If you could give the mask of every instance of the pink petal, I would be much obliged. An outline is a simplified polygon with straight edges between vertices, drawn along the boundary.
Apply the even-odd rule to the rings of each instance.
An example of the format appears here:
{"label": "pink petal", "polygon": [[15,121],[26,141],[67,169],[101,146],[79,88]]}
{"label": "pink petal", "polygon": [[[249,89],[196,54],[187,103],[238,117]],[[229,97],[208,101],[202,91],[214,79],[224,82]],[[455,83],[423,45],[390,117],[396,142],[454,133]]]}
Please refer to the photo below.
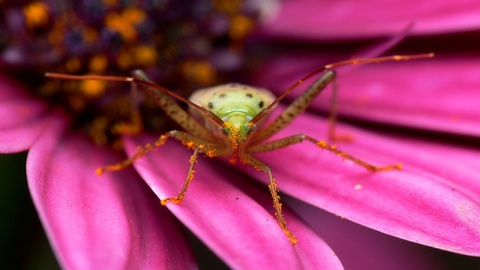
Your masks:
{"label": "pink petal", "polygon": [[[228,169],[223,165],[212,160],[200,157],[195,170],[195,178],[189,188],[185,198],[180,204],[167,204],[168,209],[173,213],[209,247],[232,268],[243,269],[255,268],[260,269],[297,269],[302,267],[313,266],[318,269],[343,269],[340,263],[331,249],[294,216],[285,210],[287,222],[299,241],[296,246],[292,245],[272,215],[272,204],[266,185],[260,195],[256,188],[252,188],[248,180],[237,172]],[[157,195],[161,198],[173,197],[177,195],[184,181],[188,168],[191,152],[177,142],[170,141],[154,152],[137,161],[136,168]],[[134,140],[127,139],[127,148],[132,156],[136,146],[151,142],[156,138],[152,136]],[[258,198],[262,203],[258,203],[254,198]]]}
{"label": "pink petal", "polygon": [[315,0],[298,0],[294,1],[286,1],[281,5],[278,13],[264,27],[265,34],[291,38],[328,39],[363,38],[384,35],[391,35],[396,33],[412,22],[416,22],[413,34],[431,34],[475,30],[480,27],[480,3],[473,1],[458,1],[454,2],[446,0],[436,1],[433,6],[431,2],[405,1],[383,1],[379,0],[359,1],[324,1],[320,2]]}
{"label": "pink petal", "polygon": [[95,174],[96,167],[119,160],[119,156],[107,150],[98,149],[85,139],[67,132],[65,122],[59,117],[36,142],[30,150],[27,162],[27,173],[32,196],[51,243],[62,266],[69,269],[126,269],[138,268],[145,269],[176,268],[185,269],[194,267],[194,259],[181,232],[180,226],[165,209],[163,209],[156,198],[132,169],[126,169],[119,173],[105,175],[100,177]]}
{"label": "pink petal", "polygon": [[18,84],[3,76],[0,76],[0,153],[10,153],[24,151],[28,149],[37,138],[47,124],[47,119],[48,115],[47,108],[44,104],[28,96],[25,89]]}
{"label": "pink petal", "polygon": [[[457,58],[448,58],[440,56],[433,59],[377,64],[363,65],[345,74],[339,74],[338,79],[339,110],[342,115],[390,124],[476,136],[480,136],[480,111],[478,107],[480,79],[477,73],[478,63],[474,57]],[[257,84],[270,88],[279,94],[309,71],[314,70],[315,62],[317,67],[322,65],[316,58],[311,56],[288,57],[271,62],[257,78]],[[312,106],[329,111],[332,89],[328,88],[313,102]],[[300,94],[312,81],[307,81],[302,86],[295,90],[289,98],[292,99]],[[287,71],[284,67],[293,67],[295,62],[298,70],[295,74]]]}
{"label": "pink petal", "polygon": [[[323,151],[308,142],[260,155],[260,159],[265,161],[272,167],[281,191],[340,216],[385,233],[418,243],[467,255],[480,255],[480,196],[478,196],[480,188],[480,172],[478,162],[480,155],[478,151],[457,149],[444,146],[438,147],[432,143],[421,142],[411,143],[411,140],[394,139],[378,136],[339,124],[339,133],[346,133],[355,136],[355,143],[338,143],[338,148],[373,164],[382,165],[402,163],[405,167],[400,171],[395,171],[372,173],[327,151]],[[326,134],[326,123],[319,118],[304,114],[277,137],[282,137],[296,133],[310,134],[316,137]],[[264,182],[260,174],[259,179]]]}
{"label": "pink petal", "polygon": [[[333,215],[311,205],[306,204],[293,199],[289,199],[285,201],[298,212],[302,219],[312,226],[315,231],[331,245],[336,254],[339,258],[346,269],[382,269],[395,270],[414,269],[431,270],[452,269],[452,267],[445,265],[445,262],[452,262],[452,258],[460,258],[464,256],[449,254],[449,258],[439,256],[445,256],[447,252],[420,245],[387,235],[352,222],[338,216]],[[456,262],[462,263],[461,259]]]}

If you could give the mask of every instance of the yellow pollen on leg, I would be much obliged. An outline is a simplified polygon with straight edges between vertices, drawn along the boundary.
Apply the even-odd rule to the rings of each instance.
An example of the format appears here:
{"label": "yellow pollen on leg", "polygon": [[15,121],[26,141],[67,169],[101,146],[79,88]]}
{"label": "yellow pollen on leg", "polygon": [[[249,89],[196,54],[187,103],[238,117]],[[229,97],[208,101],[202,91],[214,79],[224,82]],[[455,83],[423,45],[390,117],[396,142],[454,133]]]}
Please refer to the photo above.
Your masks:
{"label": "yellow pollen on leg", "polygon": [[327,145],[327,143],[323,140],[321,140],[316,143],[316,144],[321,147],[326,147]]}
{"label": "yellow pollen on leg", "polygon": [[155,147],[162,146],[164,144],[165,144],[167,137],[168,136],[162,135],[161,134],[159,141],[158,139],[155,143]]}
{"label": "yellow pollen on leg", "polygon": [[216,157],[217,155],[215,150],[209,150],[204,154],[207,156],[211,158]]}
{"label": "yellow pollen on leg", "polygon": [[[194,150],[196,146],[194,142],[192,141],[185,141],[187,142],[182,142],[182,144],[186,146],[189,149]],[[204,146],[200,145],[198,147],[202,148]]]}

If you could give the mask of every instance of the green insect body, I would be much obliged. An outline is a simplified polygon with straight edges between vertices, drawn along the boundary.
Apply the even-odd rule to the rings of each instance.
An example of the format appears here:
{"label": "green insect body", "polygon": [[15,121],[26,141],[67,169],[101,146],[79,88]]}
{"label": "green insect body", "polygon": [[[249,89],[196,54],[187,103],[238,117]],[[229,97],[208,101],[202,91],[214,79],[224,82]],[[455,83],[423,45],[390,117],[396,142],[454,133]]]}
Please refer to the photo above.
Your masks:
{"label": "green insect body", "polygon": [[[240,144],[246,137],[251,128],[248,123],[265,108],[273,102],[276,98],[270,91],[241,84],[235,83],[231,83],[223,85],[201,89],[192,94],[189,100],[207,110],[211,111],[224,122],[223,128],[227,134],[230,142],[236,145]],[[209,130],[214,131],[219,126],[208,122],[196,109],[192,108],[188,111],[197,119],[204,122],[204,124]]]}

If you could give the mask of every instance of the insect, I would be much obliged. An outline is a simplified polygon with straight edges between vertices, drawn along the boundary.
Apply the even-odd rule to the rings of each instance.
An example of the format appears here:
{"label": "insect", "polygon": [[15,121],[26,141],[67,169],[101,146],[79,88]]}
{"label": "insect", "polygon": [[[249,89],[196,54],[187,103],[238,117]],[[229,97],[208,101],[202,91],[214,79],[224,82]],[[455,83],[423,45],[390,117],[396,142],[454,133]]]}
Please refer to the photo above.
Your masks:
{"label": "insect", "polygon": [[[101,76],[89,75],[82,76],[52,73],[46,73],[47,77],[53,78],[75,80],[98,80],[131,82],[145,87],[145,91],[165,112],[172,119],[185,130],[172,130],[160,136],[156,141],[141,148],[132,156],[122,162],[97,169],[97,173],[101,174],[106,171],[115,171],[123,169],[152,150],[162,145],[170,138],[175,139],[181,142],[193,151],[190,161],[190,166],[184,184],[177,196],[160,200],[163,206],[170,202],[177,203],[182,202],[193,176],[194,168],[198,155],[202,154],[211,157],[229,156],[266,173],[269,179],[269,190],[272,197],[278,223],[293,244],[297,242],[296,236],[288,229],[283,213],[276,181],[271,168],[265,163],[253,156],[258,153],[270,151],[307,141],[359,165],[372,172],[394,170],[400,169],[402,165],[375,166],[353,156],[341,151],[322,140],[318,140],[308,135],[299,134],[266,142],[265,141],[284,128],[296,117],[307,109],[312,100],[319,95],[326,86],[335,81],[336,74],[333,68],[346,65],[430,58],[434,54],[420,54],[418,55],[398,55],[383,57],[351,60],[329,64],[306,75],[291,86],[277,98],[269,91],[239,84],[228,84],[200,90],[187,99],[171,91],[149,81],[143,72],[139,71],[132,72],[132,77]],[[305,80],[317,74],[321,74],[312,84],[277,117],[270,122],[265,124],[266,118],[277,104]],[[330,129],[329,136],[334,137],[333,131],[336,115],[336,100],[331,104]],[[190,113],[180,107],[172,97],[188,104]],[[334,87],[334,97],[336,94],[336,87]]]}

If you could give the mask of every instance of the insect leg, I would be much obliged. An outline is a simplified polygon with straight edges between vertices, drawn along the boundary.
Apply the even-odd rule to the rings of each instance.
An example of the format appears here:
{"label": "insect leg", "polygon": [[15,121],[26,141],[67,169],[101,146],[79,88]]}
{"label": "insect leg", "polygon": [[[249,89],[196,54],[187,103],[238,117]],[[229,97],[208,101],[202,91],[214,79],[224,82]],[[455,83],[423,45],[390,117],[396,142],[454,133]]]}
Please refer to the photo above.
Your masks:
{"label": "insect leg", "polygon": [[353,137],[349,135],[345,134],[338,135],[335,131],[336,124],[338,117],[338,87],[337,80],[335,77],[333,80],[333,88],[331,101],[330,106],[328,124],[328,128],[327,135],[329,140],[332,141],[345,141],[349,142],[353,141]]}
{"label": "insect leg", "polygon": [[268,174],[269,178],[269,188],[271,195],[273,199],[273,205],[276,212],[275,215],[279,224],[282,229],[287,235],[289,239],[293,244],[297,244],[297,239],[293,234],[287,227],[287,225],[282,213],[282,205],[280,201],[280,197],[278,193],[277,184],[273,176],[271,169],[264,163],[250,155],[244,155],[240,158],[246,163],[251,165],[257,169],[262,171]]}
{"label": "insect leg", "polygon": [[[142,147],[139,147],[134,155],[118,163],[99,168],[95,172],[100,175],[107,171],[116,171],[121,170],[131,165],[135,161],[145,155],[149,152],[164,144],[169,137],[179,140],[190,148],[196,147],[196,145],[209,145],[204,142],[198,139],[187,133],[180,131],[174,130],[166,133],[153,142],[146,145]],[[204,151],[202,152],[207,152],[207,155],[214,156],[216,147],[214,145],[208,148],[203,147]]]}
{"label": "insect leg", "polygon": [[190,183],[194,176],[194,166],[197,161],[197,160],[198,155],[200,147],[196,147],[190,159],[190,164],[187,176],[181,190],[178,195],[178,196],[170,198],[162,199],[161,202],[162,205],[166,205],[168,202],[179,203],[183,200],[184,197]]}
{"label": "insect leg", "polygon": [[281,148],[287,147],[287,146],[303,142],[305,140],[309,141],[321,148],[329,151],[345,159],[347,159],[365,168],[370,171],[375,172],[381,171],[398,170],[402,168],[401,164],[382,166],[376,166],[362,160],[342,151],[338,150],[335,146],[329,145],[323,140],[319,141],[309,136],[301,134],[297,134],[277,140],[273,141],[263,144],[255,145],[251,146],[246,149],[247,153],[251,154],[265,152],[270,151]]}
{"label": "insect leg", "polygon": [[275,119],[271,123],[261,130],[258,131],[253,138],[254,142],[260,142],[272,136],[276,133],[281,130],[292,121],[301,113],[306,110],[308,106],[316,96],[318,96],[321,92],[331,81],[335,79],[335,72],[332,70],[328,70],[310,86],[294,101]]}
{"label": "insect leg", "polygon": [[130,99],[132,100],[131,105],[130,112],[131,110],[129,121],[116,124],[112,127],[112,132],[115,134],[122,135],[129,134],[134,135],[140,133],[143,129],[143,121],[141,113],[139,107],[139,101],[140,103],[139,97],[138,84],[132,83],[130,94]]}
{"label": "insect leg", "polygon": [[[158,105],[164,110],[167,115],[184,129],[198,138],[211,141],[213,137],[211,133],[201,124],[196,121],[191,115],[180,106],[167,94],[155,88],[151,87],[145,87],[147,94],[153,98]],[[139,70],[132,71],[132,77],[142,81],[150,82],[146,75],[143,71]]]}

